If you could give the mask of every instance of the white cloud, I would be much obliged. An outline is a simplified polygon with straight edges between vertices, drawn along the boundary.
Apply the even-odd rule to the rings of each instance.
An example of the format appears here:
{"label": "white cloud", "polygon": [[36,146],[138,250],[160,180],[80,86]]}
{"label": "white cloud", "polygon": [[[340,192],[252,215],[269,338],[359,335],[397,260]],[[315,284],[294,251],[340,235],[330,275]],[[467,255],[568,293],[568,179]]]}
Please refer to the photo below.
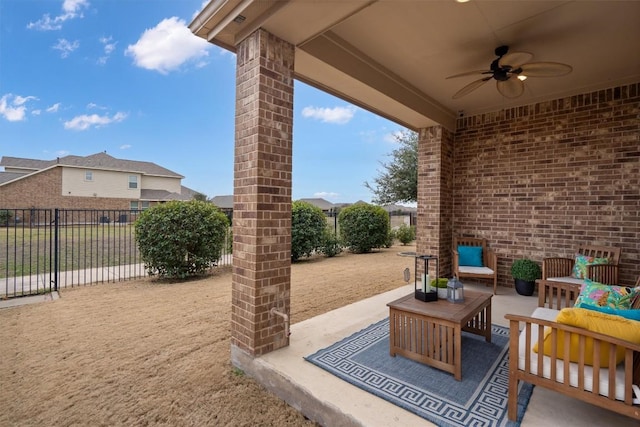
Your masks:
{"label": "white cloud", "polygon": [[61,105],[61,103],[57,103],[52,105],[46,109],[46,112],[51,113],[59,112],[58,111]]}
{"label": "white cloud", "polygon": [[383,136],[384,141],[390,143],[398,143],[399,141],[403,136],[404,135],[402,130],[398,130],[388,133]]}
{"label": "white cloud", "polygon": [[62,58],[66,58],[74,51],[79,48],[79,41],[77,40],[70,42],[65,39],[58,39],[57,43],[53,47],[53,49],[60,50]]}
{"label": "white cloud", "polygon": [[25,120],[27,108],[25,104],[31,100],[37,100],[37,98],[33,96],[21,97],[23,96],[9,94],[5,94],[0,100],[0,115],[9,121],[21,121]]}
{"label": "white cloud", "polygon": [[39,109],[35,109],[37,110],[33,110],[32,109],[31,114],[35,116],[39,116],[41,114],[41,110]]}
{"label": "white cloud", "polygon": [[90,109],[95,109],[106,110],[107,108],[108,107],[104,107],[92,102],[88,104],[87,103],[87,108]]}
{"label": "white cloud", "polygon": [[316,192],[318,193],[314,193],[314,197],[319,198],[330,199],[334,199],[338,197],[339,195],[339,193],[331,192]]}
{"label": "white cloud", "polygon": [[177,69],[187,62],[200,63],[208,54],[209,43],[191,33],[185,22],[175,17],[162,20],[156,27],[146,30],[136,43],[127,47],[125,55],[132,57],[136,66],[150,70],[154,70],[164,74]]}
{"label": "white cloud", "polygon": [[64,123],[64,128],[66,129],[82,131],[92,127],[99,128],[109,124],[123,121],[127,116],[125,113],[119,112],[111,117],[107,115],[101,116],[97,114],[77,116]]}
{"label": "white cloud", "polygon": [[124,144],[119,147],[122,150],[124,150],[132,148],[133,147],[129,144]]}
{"label": "white cloud", "polygon": [[98,58],[98,64],[101,65],[107,64],[106,63],[115,49],[117,43],[112,42],[112,37],[100,37],[99,41],[103,46],[104,51],[104,55]]}
{"label": "white cloud", "polygon": [[42,18],[35,22],[30,22],[27,26],[28,29],[33,29],[43,31],[60,30],[64,22],[68,20],[83,17],[82,9],[89,6],[88,0],[64,0],[62,7],[62,14],[58,15],[53,18],[48,14],[44,14]]}
{"label": "white cloud", "polygon": [[352,106],[328,108],[314,107],[309,106],[302,109],[302,117],[316,119],[326,123],[345,124],[349,122],[353,117],[356,111],[356,108]]}

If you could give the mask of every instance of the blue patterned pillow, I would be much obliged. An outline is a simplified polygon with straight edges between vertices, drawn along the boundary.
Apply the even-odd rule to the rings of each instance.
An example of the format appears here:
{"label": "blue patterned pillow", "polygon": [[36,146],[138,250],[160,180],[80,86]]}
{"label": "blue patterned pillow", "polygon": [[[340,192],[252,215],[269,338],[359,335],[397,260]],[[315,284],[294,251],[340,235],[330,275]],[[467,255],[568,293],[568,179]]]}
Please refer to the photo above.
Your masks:
{"label": "blue patterned pillow", "polygon": [[458,249],[459,260],[458,265],[462,266],[483,267],[482,252],[482,246],[458,246],[457,251]]}
{"label": "blue patterned pillow", "polygon": [[580,308],[586,309],[603,313],[620,316],[628,319],[633,320],[640,321],[640,309],[617,309],[606,306],[598,306],[587,304],[581,304]]}

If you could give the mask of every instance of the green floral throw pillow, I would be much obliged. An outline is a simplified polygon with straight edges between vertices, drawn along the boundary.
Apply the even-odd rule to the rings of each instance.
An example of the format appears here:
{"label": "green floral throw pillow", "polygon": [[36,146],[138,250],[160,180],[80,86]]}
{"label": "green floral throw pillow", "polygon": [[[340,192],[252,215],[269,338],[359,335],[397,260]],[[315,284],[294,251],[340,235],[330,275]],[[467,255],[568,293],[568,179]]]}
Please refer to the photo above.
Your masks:
{"label": "green floral throw pillow", "polygon": [[640,289],[630,287],[607,285],[603,284],[586,279],[576,300],[575,307],[581,307],[584,305],[603,307],[608,307],[614,309],[630,309],[634,300],[640,293]]}
{"label": "green floral throw pillow", "polygon": [[602,264],[609,264],[609,258],[600,258],[587,256],[579,254],[576,254],[574,266],[572,273],[572,277],[579,279],[585,279],[587,276],[587,266],[591,265]]}

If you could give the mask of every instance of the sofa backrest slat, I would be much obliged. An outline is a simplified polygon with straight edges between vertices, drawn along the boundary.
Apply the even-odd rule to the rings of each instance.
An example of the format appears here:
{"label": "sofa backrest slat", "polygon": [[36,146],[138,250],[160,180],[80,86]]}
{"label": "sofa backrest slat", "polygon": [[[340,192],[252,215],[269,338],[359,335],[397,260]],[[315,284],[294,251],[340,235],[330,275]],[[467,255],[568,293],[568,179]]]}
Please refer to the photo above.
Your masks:
{"label": "sofa backrest slat", "polygon": [[577,253],[583,255],[593,257],[604,258],[608,258],[611,260],[611,264],[616,265],[620,262],[619,261],[621,251],[622,250],[618,247],[596,246],[592,245],[580,245],[577,250]]}

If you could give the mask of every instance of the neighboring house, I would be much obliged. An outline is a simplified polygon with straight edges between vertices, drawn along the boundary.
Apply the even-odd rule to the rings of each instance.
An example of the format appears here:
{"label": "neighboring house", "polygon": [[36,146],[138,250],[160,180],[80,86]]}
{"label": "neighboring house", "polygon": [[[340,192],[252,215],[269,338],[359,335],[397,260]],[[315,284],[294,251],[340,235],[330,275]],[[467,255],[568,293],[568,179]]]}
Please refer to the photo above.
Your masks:
{"label": "neighboring house", "polygon": [[303,198],[298,200],[309,203],[314,206],[318,207],[326,214],[334,212],[336,209],[336,205],[324,199],[320,198]]}
{"label": "neighboring house", "polygon": [[124,210],[143,210],[155,204],[173,200],[191,200],[196,192],[181,185],[183,176],[150,162],[117,159],[103,152],[84,157],[71,155],[51,160],[39,160],[4,156],[0,161],[0,166],[4,167],[4,172],[0,172],[0,208],[12,209],[47,208],[103,209]]}

